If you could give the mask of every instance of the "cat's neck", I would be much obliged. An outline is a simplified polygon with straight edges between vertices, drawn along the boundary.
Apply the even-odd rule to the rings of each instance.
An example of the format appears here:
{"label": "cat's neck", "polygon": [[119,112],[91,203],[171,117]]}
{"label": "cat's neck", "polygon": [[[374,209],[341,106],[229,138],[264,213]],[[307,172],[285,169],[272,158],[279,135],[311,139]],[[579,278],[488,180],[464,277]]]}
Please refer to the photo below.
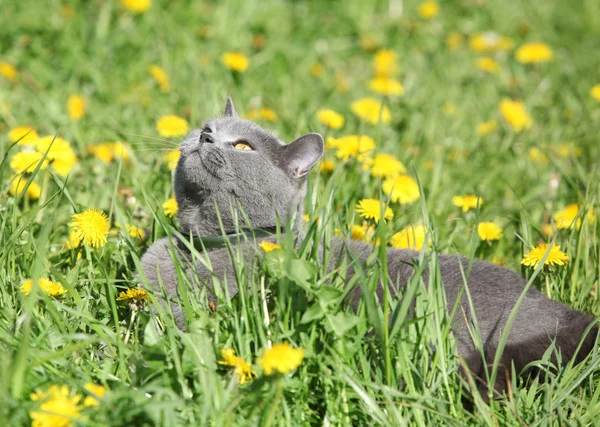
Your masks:
{"label": "cat's neck", "polygon": [[275,227],[264,229],[243,229],[233,233],[225,233],[219,236],[212,235],[210,236],[196,236],[190,235],[189,239],[179,239],[179,246],[183,249],[190,249],[193,247],[200,252],[214,249],[218,249],[252,240],[261,240],[267,238],[273,238],[277,236],[278,232],[282,234],[284,230]]}

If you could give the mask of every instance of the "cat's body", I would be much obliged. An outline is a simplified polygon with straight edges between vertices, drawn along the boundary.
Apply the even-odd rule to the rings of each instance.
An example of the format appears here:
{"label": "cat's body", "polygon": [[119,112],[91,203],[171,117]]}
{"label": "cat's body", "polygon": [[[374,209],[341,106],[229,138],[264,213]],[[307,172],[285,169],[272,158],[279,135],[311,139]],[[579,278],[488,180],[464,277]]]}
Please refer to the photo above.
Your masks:
{"label": "cat's body", "polygon": [[[192,132],[181,146],[182,155],[178,165],[175,184],[182,235],[216,236],[235,230],[235,207],[241,207],[256,228],[270,228],[292,216],[301,217],[306,175],[322,155],[323,141],[319,135],[309,134],[285,146],[275,137],[252,123],[238,119],[232,104],[228,99],[225,117],[208,122],[203,132]],[[441,254],[438,263],[450,313],[458,297],[462,295],[453,323],[453,331],[459,353],[482,387],[485,383],[484,365],[492,363],[502,331],[527,282],[519,275],[506,269],[480,261],[473,262],[467,281],[484,350],[485,362],[473,339],[473,315],[466,293],[462,292],[469,262],[466,258]],[[564,362],[571,360],[586,331],[594,319],[547,298],[534,288],[530,288],[523,299],[511,328],[500,366],[509,368],[513,364],[518,372],[529,363],[540,359],[554,339]],[[177,256],[186,266],[186,272],[191,282],[212,287],[213,277],[228,284],[230,296],[238,292],[234,270],[227,249],[208,249],[205,254],[210,261],[210,270],[204,261],[192,260],[190,253],[180,244],[173,248],[166,237],[154,243],[142,258],[142,269],[150,285],[156,289],[162,284],[171,297],[177,296],[177,277],[171,256]],[[414,262],[419,256],[418,252],[389,248],[387,252],[388,268],[393,297],[397,297],[413,273]],[[332,243],[330,269],[339,258],[349,255],[363,263],[374,249],[371,245],[338,239]],[[594,325],[586,336],[576,357],[579,362],[591,351],[596,339],[597,329]],[[242,250],[250,266],[259,252],[254,244],[245,244]],[[502,372],[496,379],[495,389],[505,389],[505,376]],[[178,324],[182,324],[181,308],[173,306]],[[351,298],[354,308],[359,303],[359,291]],[[381,286],[377,292],[381,301]]]}

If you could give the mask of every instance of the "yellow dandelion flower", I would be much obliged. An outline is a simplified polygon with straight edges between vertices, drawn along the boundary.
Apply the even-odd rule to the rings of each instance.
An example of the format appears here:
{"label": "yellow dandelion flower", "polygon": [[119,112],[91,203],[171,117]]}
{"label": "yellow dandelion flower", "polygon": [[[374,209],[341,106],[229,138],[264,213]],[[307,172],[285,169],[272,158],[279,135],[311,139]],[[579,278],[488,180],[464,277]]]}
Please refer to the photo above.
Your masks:
{"label": "yellow dandelion flower", "polygon": [[235,367],[235,372],[240,384],[243,385],[252,382],[257,376],[256,372],[252,370],[252,365],[244,360],[239,360]]}
{"label": "yellow dandelion flower", "polygon": [[33,427],[68,427],[74,425],[80,417],[81,410],[80,405],[81,396],[75,394],[65,385],[59,386],[55,385],[51,385],[47,390],[43,391],[38,390],[30,395],[31,401],[40,402],[38,408],[29,412]]}
{"label": "yellow dandelion flower", "polygon": [[83,405],[85,407],[98,407],[101,405],[99,400],[103,398],[106,393],[106,387],[90,382],[84,385],[84,389],[91,394],[84,398]]}
{"label": "yellow dandelion flower", "polygon": [[510,38],[501,36],[494,32],[486,32],[484,33],[478,33],[470,37],[469,42],[470,48],[476,52],[486,52],[505,51],[513,48],[514,43]]}
{"label": "yellow dandelion flower", "polygon": [[397,202],[401,204],[411,204],[420,198],[420,193],[418,185],[414,179],[407,175],[399,175],[399,176],[385,180],[382,185],[382,188],[385,193],[390,196],[391,202]]}
{"label": "yellow dandelion flower", "polygon": [[341,144],[341,138],[337,139],[338,138],[328,137],[327,138],[325,142],[325,148],[328,149],[338,149]]}
{"label": "yellow dandelion flower", "polygon": [[170,170],[174,170],[176,168],[181,154],[179,150],[171,150],[167,152],[167,153],[164,157],[165,160]]}
{"label": "yellow dandelion flower", "polygon": [[69,97],[67,103],[67,107],[69,115],[72,120],[78,120],[84,117],[86,110],[86,104],[85,99],[81,96],[77,95],[73,95]]}
{"label": "yellow dandelion flower", "polygon": [[502,257],[492,257],[491,262],[496,265],[502,266],[506,265],[506,262],[504,258]]}
{"label": "yellow dandelion flower", "polygon": [[572,142],[567,143],[562,143],[557,146],[555,151],[558,156],[565,159],[571,157],[580,157],[582,153],[582,149],[578,147]]}
{"label": "yellow dandelion flower", "polygon": [[116,299],[118,301],[122,301],[128,303],[132,303],[141,302],[145,301],[149,299],[149,295],[145,289],[128,289],[125,291],[121,291]]}
{"label": "yellow dandelion flower", "polygon": [[351,239],[360,241],[364,241],[365,237],[366,237],[368,228],[367,224],[362,224],[364,225],[352,225],[351,229],[350,230],[351,235]]}
{"label": "yellow dandelion flower", "polygon": [[553,53],[550,47],[543,43],[535,42],[531,42],[523,45],[516,51],[515,56],[518,61],[525,64],[532,63],[538,63],[550,61],[553,57]]}
{"label": "yellow dandelion flower", "polygon": [[394,213],[390,208],[386,206],[380,201],[376,199],[361,199],[356,206],[356,212],[362,217],[366,219],[372,219],[376,222],[379,222],[381,219],[381,215],[383,209],[384,212],[384,220],[390,220],[394,217]]}
{"label": "yellow dandelion flower", "polygon": [[281,249],[281,246],[271,242],[265,241],[264,241],[260,243],[259,246],[265,253],[268,253],[274,250]]}
{"label": "yellow dandelion flower", "polygon": [[320,122],[333,129],[340,129],[344,124],[344,117],[340,114],[330,109],[322,109],[317,111],[317,117]]}
{"label": "yellow dandelion flower", "polygon": [[235,368],[235,373],[241,385],[243,385],[248,383],[255,379],[257,375],[255,371],[252,370],[251,364],[247,362],[242,358],[235,355],[235,351],[229,348],[227,349],[222,349],[221,352],[223,360],[218,361],[218,363],[226,366],[230,366]]}
{"label": "yellow dandelion flower", "polygon": [[178,206],[177,202],[175,198],[169,198],[162,206],[165,216],[169,217],[173,217],[178,211]]}
{"label": "yellow dandelion flower", "polygon": [[107,164],[111,162],[114,158],[114,155],[112,147],[112,143],[105,142],[103,143],[97,144],[89,146],[87,148],[88,153],[92,154],[95,158]]}
{"label": "yellow dandelion flower", "polygon": [[498,225],[493,222],[480,222],[478,225],[478,234],[481,240],[488,241],[499,240],[502,235],[502,230]]}
{"label": "yellow dandelion flower", "polygon": [[260,113],[260,114],[263,119],[268,121],[272,123],[276,122],[278,120],[278,116],[276,112],[272,109],[266,108],[261,108]]}
{"label": "yellow dandelion flower", "polygon": [[378,51],[375,55],[374,60],[374,69],[376,77],[388,78],[399,73],[399,67],[397,63],[398,56],[394,51],[387,49],[383,49]]}
{"label": "yellow dandelion flower", "polygon": [[477,67],[481,70],[488,73],[495,73],[499,72],[500,68],[500,66],[497,61],[491,58],[487,57],[477,58],[476,63]]}
{"label": "yellow dandelion flower", "polygon": [[365,162],[363,169],[371,168],[371,175],[377,178],[390,178],[407,172],[404,165],[392,155],[380,153],[376,155],[373,159]]}
{"label": "yellow dandelion flower", "polygon": [[67,176],[72,169],[78,162],[76,155],[72,151],[62,156],[55,158],[52,163],[52,167],[56,173],[62,176]]}
{"label": "yellow dandelion flower", "polygon": [[230,366],[235,366],[237,357],[235,354],[235,350],[230,348],[225,348],[221,350],[221,353],[223,360],[218,361],[218,363],[223,365]]}
{"label": "yellow dandelion flower", "polygon": [[18,74],[16,68],[12,65],[6,62],[0,62],[0,75],[13,82],[17,80]]}
{"label": "yellow dandelion flower", "polygon": [[[46,278],[40,278],[38,281],[38,285],[43,292],[49,296],[55,297],[67,293],[67,291],[60,282],[54,282]],[[33,282],[30,278],[22,284],[20,288],[21,292],[26,295],[30,294],[33,286]]]}
{"label": "yellow dandelion flower", "polygon": [[541,164],[548,164],[549,160],[546,156],[540,149],[536,147],[533,147],[528,150],[529,157],[533,162]]}
{"label": "yellow dandelion flower", "polygon": [[533,120],[528,114],[522,101],[505,98],[501,100],[499,108],[504,118],[517,133],[521,132],[523,130],[528,129],[532,126]]}
{"label": "yellow dandelion flower", "polygon": [[226,52],[222,54],[221,59],[224,65],[230,70],[242,73],[248,69],[250,63],[249,58],[245,55],[239,52]]}
{"label": "yellow dandelion flower", "polygon": [[248,111],[248,112],[244,114],[241,116],[249,120],[256,121],[260,120],[261,118],[260,110],[257,108],[253,108],[249,110]]}
{"label": "yellow dandelion flower", "polygon": [[452,198],[452,204],[456,206],[461,208],[463,212],[467,212],[471,209],[476,209],[479,204],[480,208],[483,203],[483,199],[474,195],[466,195],[464,196],[456,196]]}
{"label": "yellow dandelion flower", "polygon": [[363,98],[356,101],[351,104],[351,109],[354,114],[368,123],[376,125],[380,122],[387,123],[391,123],[391,114],[389,109],[387,106],[383,106],[378,100],[371,98]]}
{"label": "yellow dandelion flower", "polygon": [[361,162],[375,147],[375,141],[371,138],[365,135],[351,135],[336,139],[329,139],[330,146],[337,148],[336,157],[346,162],[350,157],[355,157]]}
{"label": "yellow dandelion flower", "polygon": [[125,144],[119,141],[117,141],[110,144],[110,147],[113,153],[115,159],[119,159],[128,160],[130,159],[130,148]]}
{"label": "yellow dandelion flower", "polygon": [[434,1],[427,1],[420,4],[418,8],[418,12],[420,17],[424,19],[431,19],[438,15],[440,8],[438,3]]}
{"label": "yellow dandelion flower", "polygon": [[[43,153],[35,151],[23,151],[15,154],[11,160],[9,165],[13,171],[18,174],[25,173],[32,173],[40,163],[43,157]],[[47,158],[42,162],[39,170],[43,170],[47,168],[49,163],[49,159]]]}
{"label": "yellow dandelion flower", "polygon": [[492,120],[488,121],[482,122],[478,124],[477,129],[478,134],[482,136],[486,136],[490,134],[496,130],[497,126],[497,121],[495,120]]}
{"label": "yellow dandelion flower", "polygon": [[71,152],[72,150],[70,143],[63,139],[57,136],[49,135],[40,138],[35,141],[34,144],[36,150],[42,153],[48,152],[47,157],[52,160],[53,160],[68,152]]}
{"label": "yellow dandelion flower", "polygon": [[335,167],[335,165],[334,161],[330,160],[325,160],[321,162],[320,167],[320,173],[332,173]]}
{"label": "yellow dandelion flower", "polygon": [[107,241],[108,232],[110,227],[108,217],[100,209],[92,208],[81,213],[73,215],[70,227],[77,233],[77,237],[86,245],[89,245],[95,248],[102,247]]}
{"label": "yellow dandelion flower", "polygon": [[73,249],[79,247],[81,244],[81,240],[79,237],[78,233],[73,230],[71,230],[66,245],[66,249]]}
{"label": "yellow dandelion flower", "polygon": [[407,249],[420,250],[425,242],[425,238],[427,233],[426,228],[422,225],[408,225],[407,227],[393,235],[390,240],[391,246],[396,248]]}
{"label": "yellow dandelion flower", "polygon": [[554,227],[550,224],[544,224],[541,229],[542,234],[546,236],[550,236],[555,233]]}
{"label": "yellow dandelion flower", "polygon": [[142,239],[144,236],[144,230],[134,225],[127,225],[126,228],[129,235],[133,238],[138,239]]}
{"label": "yellow dandelion flower", "polygon": [[159,134],[164,137],[168,138],[172,137],[183,136],[187,134],[189,127],[188,122],[184,119],[178,116],[174,115],[167,115],[160,118],[157,123],[156,128]]}
{"label": "yellow dandelion flower", "polygon": [[369,88],[374,92],[386,95],[402,96],[404,93],[404,89],[403,85],[399,82],[393,79],[384,77],[377,77],[369,82]]}
{"label": "yellow dandelion flower", "polygon": [[8,134],[10,141],[14,142],[18,141],[18,145],[32,145],[39,137],[38,133],[32,128],[28,126],[19,126],[12,129]]}
{"label": "yellow dandelion flower", "polygon": [[302,362],[304,357],[304,349],[295,349],[287,343],[280,343],[278,344],[274,344],[271,348],[264,351],[262,356],[256,361],[266,375],[271,375],[276,372],[283,374],[286,374],[298,368]]}
{"label": "yellow dandelion flower", "polygon": [[548,254],[544,264],[551,267],[554,266],[562,266],[568,264],[569,258],[565,253],[560,250],[560,245],[551,245],[546,243],[538,245],[530,250],[522,259],[521,264],[535,268],[536,269],[546,254]]}
{"label": "yellow dandelion flower", "polygon": [[595,100],[600,102],[600,84],[595,84],[590,90],[590,94]]}
{"label": "yellow dandelion flower", "polygon": [[319,63],[314,63],[316,64],[313,64],[310,71],[312,76],[317,78],[323,75],[324,71],[324,69],[323,65]]}
{"label": "yellow dandelion flower", "polygon": [[[564,209],[557,212],[553,215],[553,219],[558,229],[570,229],[574,226],[578,229],[580,229],[582,223],[582,219],[586,216],[583,212],[580,214],[582,207],[576,204],[569,204]],[[588,223],[593,224],[595,221],[595,214],[591,208],[587,213],[587,217]],[[576,217],[579,213],[579,218]]]}
{"label": "yellow dandelion flower", "polygon": [[[15,197],[20,196],[27,184],[29,180],[21,175],[16,175],[12,179],[11,185],[9,189],[10,194]],[[41,187],[35,181],[31,181],[27,189],[26,193],[28,197],[32,200],[36,200],[40,198],[41,194]]]}
{"label": "yellow dandelion flower", "polygon": [[140,14],[150,9],[152,4],[152,0],[120,0],[121,5],[126,9],[131,12],[136,14]]}
{"label": "yellow dandelion flower", "polygon": [[47,159],[52,161],[52,167],[60,176],[66,176],[78,161],[77,157],[70,144],[70,143],[59,137],[50,135],[39,138],[34,143],[36,150],[42,153],[47,152]]}
{"label": "yellow dandelion flower", "polygon": [[169,78],[163,68],[157,65],[150,65],[148,68],[148,72],[153,78],[159,87],[162,92],[169,92],[170,88],[170,83]]}
{"label": "yellow dandelion flower", "polygon": [[253,108],[248,111],[243,117],[244,117],[250,120],[257,121],[263,119],[273,123],[278,120],[278,116],[274,110],[266,108]]}
{"label": "yellow dandelion flower", "polygon": [[449,50],[454,50],[461,46],[464,41],[464,35],[458,32],[452,32],[447,36],[446,41],[446,45]]}

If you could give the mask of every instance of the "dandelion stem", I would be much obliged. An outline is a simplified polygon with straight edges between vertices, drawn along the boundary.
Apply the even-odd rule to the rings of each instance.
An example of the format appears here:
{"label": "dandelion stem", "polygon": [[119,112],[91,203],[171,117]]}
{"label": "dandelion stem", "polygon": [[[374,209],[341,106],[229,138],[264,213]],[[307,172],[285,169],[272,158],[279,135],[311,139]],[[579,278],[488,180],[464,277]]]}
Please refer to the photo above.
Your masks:
{"label": "dandelion stem", "polygon": [[[263,308],[264,316],[264,324],[267,329],[267,336],[271,336],[270,331],[269,324],[270,324],[269,320],[269,316],[267,302],[265,284],[265,278],[263,275],[260,282],[261,300]],[[270,339],[268,343],[269,348],[271,345]]]}
{"label": "dandelion stem", "polygon": [[277,381],[277,390],[275,398],[270,408],[268,416],[265,425],[267,427],[271,426],[273,424],[276,412],[277,407],[279,406],[279,402],[281,399],[283,392],[283,381],[284,377],[280,376]]}
{"label": "dandelion stem", "polygon": [[[41,194],[40,198],[38,202],[38,206],[43,206],[45,201],[47,197],[49,181],[49,173],[43,173],[43,177],[41,190]],[[42,221],[43,216],[45,213],[44,209],[40,209],[36,217],[36,223],[41,223]]]}

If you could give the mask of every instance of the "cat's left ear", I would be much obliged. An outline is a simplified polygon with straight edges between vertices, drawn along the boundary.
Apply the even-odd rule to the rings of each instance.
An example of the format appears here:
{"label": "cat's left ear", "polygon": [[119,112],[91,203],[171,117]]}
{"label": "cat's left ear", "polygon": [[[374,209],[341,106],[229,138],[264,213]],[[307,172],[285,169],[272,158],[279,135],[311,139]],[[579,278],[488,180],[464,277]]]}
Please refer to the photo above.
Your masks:
{"label": "cat's left ear", "polygon": [[229,117],[238,117],[237,113],[234,107],[231,97],[228,97],[226,103],[224,111],[224,116]]}
{"label": "cat's left ear", "polygon": [[283,148],[284,152],[282,161],[285,170],[294,177],[299,178],[306,176],[319,160],[322,156],[324,151],[324,144],[322,136],[316,133],[310,133],[300,137]]}

